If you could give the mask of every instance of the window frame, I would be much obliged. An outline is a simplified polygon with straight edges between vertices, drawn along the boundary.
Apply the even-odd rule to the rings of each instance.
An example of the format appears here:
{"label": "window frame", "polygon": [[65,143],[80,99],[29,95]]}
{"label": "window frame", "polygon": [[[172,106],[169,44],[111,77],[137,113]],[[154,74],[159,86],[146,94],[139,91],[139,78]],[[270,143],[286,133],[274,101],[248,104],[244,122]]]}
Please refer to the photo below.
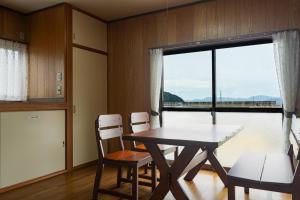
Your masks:
{"label": "window frame", "polygon": [[184,107],[186,108],[173,107],[169,107],[163,106],[163,102],[164,82],[164,74],[163,72],[162,79],[161,94],[160,112],[167,111],[172,111],[195,112],[213,112],[211,113],[220,112],[241,112],[246,113],[244,112],[263,113],[283,113],[283,108],[264,108],[230,107],[217,107],[216,96],[216,50],[237,47],[265,44],[273,43],[272,37],[268,36],[269,37],[255,38],[250,38],[242,40],[229,40],[221,42],[204,44],[205,45],[198,45],[183,47],[178,47],[170,49],[163,49],[163,56],[179,54],[196,52],[203,51],[212,51],[212,106],[205,108],[192,108]]}

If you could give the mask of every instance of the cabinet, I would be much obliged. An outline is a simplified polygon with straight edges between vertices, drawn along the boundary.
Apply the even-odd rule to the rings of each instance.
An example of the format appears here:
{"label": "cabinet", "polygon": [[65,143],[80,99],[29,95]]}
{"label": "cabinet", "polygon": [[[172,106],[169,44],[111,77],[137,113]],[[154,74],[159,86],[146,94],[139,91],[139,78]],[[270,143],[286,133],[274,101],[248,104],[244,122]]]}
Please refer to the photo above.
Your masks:
{"label": "cabinet", "polygon": [[65,137],[65,111],[32,111],[28,112],[4,112],[0,113],[0,186],[1,188],[22,182],[39,177],[65,169],[65,147],[64,143]]}
{"label": "cabinet", "polygon": [[17,41],[26,42],[28,38],[27,23],[26,16],[1,7],[0,8],[0,38],[13,40]]}
{"label": "cabinet", "polygon": [[87,15],[78,11],[74,10],[73,11],[73,43],[92,48],[106,52],[107,50],[107,27],[106,23],[105,23]]}
{"label": "cabinet", "polygon": [[[96,160],[98,157],[95,136],[95,120],[99,114],[107,114],[107,56],[93,51],[93,49],[104,51],[107,52],[107,26],[105,23],[76,10],[72,10],[73,38],[73,44],[77,44],[73,48],[73,103],[74,107],[73,120],[73,166],[77,166],[83,164]],[[107,148],[105,142],[104,147],[105,152]]]}

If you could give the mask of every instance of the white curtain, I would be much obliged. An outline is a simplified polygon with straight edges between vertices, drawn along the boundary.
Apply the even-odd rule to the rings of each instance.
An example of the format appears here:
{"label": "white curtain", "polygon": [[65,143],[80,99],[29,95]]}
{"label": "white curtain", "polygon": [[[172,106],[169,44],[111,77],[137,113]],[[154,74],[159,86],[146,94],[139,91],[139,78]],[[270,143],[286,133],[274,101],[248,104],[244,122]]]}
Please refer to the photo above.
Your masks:
{"label": "white curtain", "polygon": [[27,98],[27,74],[28,68],[27,49],[26,45],[15,42],[0,39],[0,100],[7,101],[25,101]]}
{"label": "white curtain", "polygon": [[285,139],[284,144],[284,148],[286,152],[290,143],[289,138],[291,126],[292,116],[295,111],[298,86],[299,70],[299,31],[284,31],[273,34],[274,51],[275,57],[275,62],[279,83],[280,91],[283,102],[284,113],[283,128],[283,132]]}
{"label": "white curtain", "polygon": [[161,49],[151,49],[150,52],[150,88],[151,108],[151,128],[156,128],[160,127],[159,114],[159,105],[160,101],[161,83],[162,78],[163,62],[163,50]]}

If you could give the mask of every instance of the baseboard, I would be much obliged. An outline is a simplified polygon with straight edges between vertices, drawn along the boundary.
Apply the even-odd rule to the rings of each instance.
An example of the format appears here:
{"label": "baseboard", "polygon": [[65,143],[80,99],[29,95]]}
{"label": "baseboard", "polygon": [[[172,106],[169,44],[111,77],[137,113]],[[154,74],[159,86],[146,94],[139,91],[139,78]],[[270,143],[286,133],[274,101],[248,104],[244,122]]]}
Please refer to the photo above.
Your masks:
{"label": "baseboard", "polygon": [[[48,179],[65,173],[69,171],[65,170],[62,170],[57,172],[56,172],[43,176],[32,179],[19,183],[9,186],[2,188],[0,188],[0,194],[7,192],[24,187],[29,185],[32,184]],[[97,164],[98,160],[95,160],[73,167],[72,171],[77,170],[88,167],[92,166]]]}
{"label": "baseboard", "polygon": [[72,171],[77,170],[88,167],[92,166],[97,165],[98,161],[98,160],[99,159],[95,160],[85,163],[78,165],[74,167],[73,167]]}
{"label": "baseboard", "polygon": [[29,185],[44,180],[57,176],[63,174],[67,172],[67,170],[64,170],[56,172],[43,176],[39,177],[26,181],[9,186],[5,187],[0,189],[0,194],[13,190]]}
{"label": "baseboard", "polygon": [[[55,172],[47,175],[36,178],[26,181],[9,186],[5,187],[0,189],[0,194],[17,189],[27,186],[31,184],[35,183],[51,178],[65,173],[69,171],[65,170],[62,170],[62,171]],[[97,165],[98,160],[95,160],[73,167],[72,171],[74,171],[88,167],[92,166]],[[205,170],[215,171],[213,167],[211,165],[207,164],[206,164],[201,168]],[[227,167],[223,168],[227,171],[228,171],[231,169]]]}

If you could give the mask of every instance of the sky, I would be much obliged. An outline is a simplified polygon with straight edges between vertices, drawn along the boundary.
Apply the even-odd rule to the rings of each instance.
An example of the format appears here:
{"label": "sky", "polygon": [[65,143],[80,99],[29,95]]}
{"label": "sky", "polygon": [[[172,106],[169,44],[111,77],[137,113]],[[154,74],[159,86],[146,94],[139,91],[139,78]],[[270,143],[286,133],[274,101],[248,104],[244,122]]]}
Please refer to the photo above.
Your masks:
{"label": "sky", "polygon": [[[256,45],[223,49],[216,50],[216,67],[217,89],[217,96],[236,98],[246,98],[258,95],[263,95],[276,97],[280,96],[273,51],[273,44],[264,44],[260,45]],[[211,51],[203,51],[201,52],[189,53],[164,56],[164,91],[170,92],[179,96],[185,100],[190,100],[199,99],[207,97],[211,97],[212,71]]]}

